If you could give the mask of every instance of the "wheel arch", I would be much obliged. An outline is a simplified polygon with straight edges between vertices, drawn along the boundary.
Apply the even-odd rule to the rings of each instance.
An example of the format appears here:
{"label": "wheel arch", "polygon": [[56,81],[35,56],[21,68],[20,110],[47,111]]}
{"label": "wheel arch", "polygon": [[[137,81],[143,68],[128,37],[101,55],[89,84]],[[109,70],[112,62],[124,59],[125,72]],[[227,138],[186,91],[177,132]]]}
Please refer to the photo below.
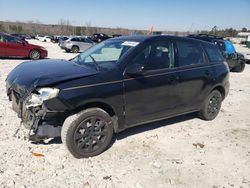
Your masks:
{"label": "wheel arch", "polygon": [[114,127],[114,131],[117,132],[118,128],[118,118],[117,114],[115,110],[112,106],[112,105],[109,104],[103,101],[99,101],[97,100],[95,101],[91,101],[87,102],[83,105],[77,108],[72,111],[71,111],[70,115],[78,113],[83,110],[90,108],[99,108],[103,110],[109,114],[112,119]]}
{"label": "wheel arch", "polygon": [[226,92],[225,89],[222,85],[218,85],[214,87],[210,92],[210,93],[215,90],[218,90],[221,94],[223,99],[223,101],[226,96]]}
{"label": "wheel arch", "polygon": [[74,44],[73,46],[72,44],[71,50],[73,47],[77,47],[79,50],[80,48],[78,45]]}

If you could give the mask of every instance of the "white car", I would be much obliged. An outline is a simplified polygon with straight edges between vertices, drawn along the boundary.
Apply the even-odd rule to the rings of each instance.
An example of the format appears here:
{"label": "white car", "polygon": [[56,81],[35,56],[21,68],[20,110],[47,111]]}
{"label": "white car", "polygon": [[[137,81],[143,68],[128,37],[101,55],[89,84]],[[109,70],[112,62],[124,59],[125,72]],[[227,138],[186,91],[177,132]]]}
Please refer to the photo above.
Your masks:
{"label": "white car", "polygon": [[42,37],[38,37],[38,40],[44,42],[51,42],[51,37],[49,36],[44,36]]}

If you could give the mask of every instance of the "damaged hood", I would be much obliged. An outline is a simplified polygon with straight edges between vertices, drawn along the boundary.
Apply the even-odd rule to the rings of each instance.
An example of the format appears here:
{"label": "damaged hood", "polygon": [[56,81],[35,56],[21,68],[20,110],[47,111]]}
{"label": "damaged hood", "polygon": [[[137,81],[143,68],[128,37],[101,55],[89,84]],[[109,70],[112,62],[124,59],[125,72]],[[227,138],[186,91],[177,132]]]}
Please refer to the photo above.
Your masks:
{"label": "damaged hood", "polygon": [[7,77],[6,81],[7,93],[10,89],[10,88],[14,90],[20,94],[28,94],[32,92],[36,87],[39,87],[51,85],[61,82],[69,80],[88,76],[96,74],[98,72],[94,69],[84,65],[79,65],[69,61],[65,60],[39,60],[37,61],[31,61],[22,63],[16,67],[11,71]]}

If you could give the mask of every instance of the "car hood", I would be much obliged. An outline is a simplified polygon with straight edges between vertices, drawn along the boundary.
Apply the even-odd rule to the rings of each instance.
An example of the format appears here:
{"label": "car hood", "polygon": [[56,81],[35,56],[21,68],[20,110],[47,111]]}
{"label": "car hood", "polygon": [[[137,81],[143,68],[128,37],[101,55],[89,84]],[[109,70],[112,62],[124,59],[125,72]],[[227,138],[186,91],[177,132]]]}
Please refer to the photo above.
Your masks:
{"label": "car hood", "polygon": [[31,48],[36,48],[41,50],[43,47],[36,45],[28,43],[26,44]]}
{"label": "car hood", "polygon": [[28,95],[37,87],[49,86],[57,83],[78,78],[85,77],[97,74],[96,70],[87,66],[81,65],[76,64],[72,62],[64,60],[40,60],[36,61],[31,61],[22,63],[16,67],[11,71],[7,77],[6,81],[6,85],[7,91],[14,90],[21,95]]}

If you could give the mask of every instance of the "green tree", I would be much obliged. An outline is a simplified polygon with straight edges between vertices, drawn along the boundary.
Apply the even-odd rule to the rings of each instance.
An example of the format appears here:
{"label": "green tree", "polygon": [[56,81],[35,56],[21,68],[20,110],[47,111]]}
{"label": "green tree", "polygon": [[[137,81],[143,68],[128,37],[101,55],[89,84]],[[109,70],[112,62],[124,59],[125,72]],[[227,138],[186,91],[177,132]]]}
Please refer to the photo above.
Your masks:
{"label": "green tree", "polygon": [[82,31],[81,27],[77,26],[76,28],[75,26],[75,35],[81,35],[82,34],[81,31]]}
{"label": "green tree", "polygon": [[18,26],[17,29],[17,33],[21,34],[23,30],[22,26]]}
{"label": "green tree", "polygon": [[247,32],[247,28],[245,27],[244,27],[240,30],[243,32]]}

